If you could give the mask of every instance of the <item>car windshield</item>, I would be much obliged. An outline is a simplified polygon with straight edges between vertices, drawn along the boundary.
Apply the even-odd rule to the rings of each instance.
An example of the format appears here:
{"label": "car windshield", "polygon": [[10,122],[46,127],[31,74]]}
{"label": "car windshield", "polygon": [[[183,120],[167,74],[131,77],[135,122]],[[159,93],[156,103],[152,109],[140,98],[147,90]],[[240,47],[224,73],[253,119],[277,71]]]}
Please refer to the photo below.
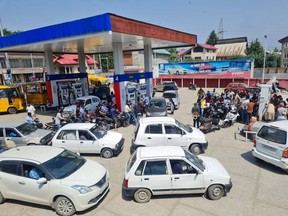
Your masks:
{"label": "car windshield", "polygon": [[76,99],[75,103],[85,104],[85,100],[83,99]]}
{"label": "car windshield", "polygon": [[38,128],[33,125],[28,123],[23,123],[25,124],[22,124],[16,127],[17,130],[24,135],[28,135],[36,131],[37,129]]}
{"label": "car windshield", "polygon": [[177,120],[175,120],[175,122],[178,126],[179,127],[183,129],[187,132],[192,133],[193,132],[192,128],[188,125],[186,125],[182,123]]}
{"label": "car windshield", "polygon": [[126,169],[128,173],[136,161],[137,158],[136,154],[136,150],[131,156],[127,163]]}
{"label": "car windshield", "polygon": [[174,93],[164,93],[163,96],[165,98],[176,98],[176,94]]}
{"label": "car windshield", "polygon": [[44,163],[43,164],[43,165],[47,171],[48,170],[52,175],[55,179],[62,179],[70,175],[83,166],[83,165],[86,161],[86,160],[77,154],[67,150],[64,150],[63,152],[55,157]]}
{"label": "car windshield", "polygon": [[96,124],[89,130],[98,138],[96,139],[100,139],[104,137],[107,133],[107,131],[105,129],[101,128],[99,128]]}
{"label": "car windshield", "polygon": [[151,100],[149,104],[149,108],[165,108],[166,102],[167,101],[162,100],[164,101],[160,100],[152,100],[154,101]]}
{"label": "car windshield", "polygon": [[202,160],[198,157],[185,150],[184,149],[186,159],[188,160],[192,163],[199,169],[203,172],[205,169],[205,167]]}

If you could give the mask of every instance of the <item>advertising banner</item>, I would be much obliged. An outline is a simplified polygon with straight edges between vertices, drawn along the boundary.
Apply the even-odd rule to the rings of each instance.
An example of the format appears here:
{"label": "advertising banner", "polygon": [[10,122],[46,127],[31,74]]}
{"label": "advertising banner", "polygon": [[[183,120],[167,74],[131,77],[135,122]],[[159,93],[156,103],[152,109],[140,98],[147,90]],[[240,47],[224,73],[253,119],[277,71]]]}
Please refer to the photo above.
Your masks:
{"label": "advertising banner", "polygon": [[217,77],[227,77],[248,78],[251,76],[251,72],[253,64],[253,60],[228,60],[226,61],[220,61],[200,62],[196,62],[166,63],[158,65],[159,74],[168,75],[189,75],[189,77],[208,77],[212,78]]}

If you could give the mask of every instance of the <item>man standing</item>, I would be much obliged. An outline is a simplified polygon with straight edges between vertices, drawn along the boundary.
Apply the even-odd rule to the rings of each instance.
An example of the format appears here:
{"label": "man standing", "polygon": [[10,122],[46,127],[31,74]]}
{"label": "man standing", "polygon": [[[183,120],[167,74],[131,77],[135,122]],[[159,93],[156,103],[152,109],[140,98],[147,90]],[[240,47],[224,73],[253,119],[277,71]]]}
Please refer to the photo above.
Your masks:
{"label": "man standing", "polygon": [[194,103],[194,106],[193,106],[191,111],[193,119],[193,127],[195,127],[199,128],[200,116],[200,106],[199,108],[198,103]]}
{"label": "man standing", "polygon": [[27,103],[26,111],[29,113],[31,113],[32,118],[35,117],[36,117],[35,111],[36,111],[35,107],[29,103]]}

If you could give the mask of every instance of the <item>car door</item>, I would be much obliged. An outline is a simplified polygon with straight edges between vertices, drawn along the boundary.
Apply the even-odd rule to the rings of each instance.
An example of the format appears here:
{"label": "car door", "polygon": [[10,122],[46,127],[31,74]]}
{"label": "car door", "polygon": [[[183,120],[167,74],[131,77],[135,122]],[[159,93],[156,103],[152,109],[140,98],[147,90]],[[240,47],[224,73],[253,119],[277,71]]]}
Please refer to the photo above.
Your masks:
{"label": "car door", "polygon": [[17,146],[20,146],[27,145],[27,138],[23,137],[22,134],[21,134],[13,128],[11,128],[7,127],[6,129],[5,127],[5,136],[9,139],[13,141]]}
{"label": "car door", "polygon": [[97,108],[98,104],[99,106],[100,100],[97,98],[92,98],[92,105],[91,112],[95,112]]}
{"label": "car door", "polygon": [[171,178],[168,172],[167,167],[167,163],[166,159],[153,159],[149,160],[143,160],[139,165],[135,173],[135,177],[137,182],[140,182],[141,187],[146,188],[150,188],[148,189],[152,190],[154,195],[161,194],[171,194]]}
{"label": "car door", "polygon": [[182,148],[186,148],[187,143],[187,139],[186,132],[182,130],[182,129],[177,126],[173,124],[169,124],[167,123],[165,124],[164,125],[165,133],[165,137],[166,145],[169,146],[181,146]]}
{"label": "car door", "polygon": [[[42,177],[47,179],[47,175],[44,171],[39,165],[33,163],[22,161],[18,163],[19,168],[18,185],[19,193],[21,194],[22,200],[35,203],[44,204],[46,205],[49,204],[49,191],[50,183],[48,180],[46,183],[38,184],[37,180]],[[31,172],[36,169],[39,174],[39,178],[32,177]]]}
{"label": "car door", "polygon": [[164,145],[166,144],[165,137],[163,133],[163,131],[162,124],[148,124],[145,129],[144,134],[144,142],[145,146],[157,146]]}
{"label": "car door", "polygon": [[[203,174],[197,171],[198,170],[187,161],[182,159],[170,159],[168,165],[169,163],[169,167],[171,175],[171,183],[172,193],[175,194],[182,194],[199,193],[203,193],[205,190]],[[180,165],[182,172],[178,170]],[[178,168],[175,169],[175,167],[178,167]]]}
{"label": "car door", "polygon": [[55,141],[54,139],[52,144],[53,146],[62,147],[71,151],[75,152],[79,152],[79,141],[76,136],[76,130],[71,130],[72,129],[68,130],[61,130],[57,136]]}
{"label": "car door", "polygon": [[89,131],[85,130],[78,130],[77,138],[79,141],[79,153],[99,153],[99,148],[98,141],[96,139]]}
{"label": "car door", "polygon": [[1,193],[2,193],[4,197],[14,199],[21,200],[22,196],[20,192],[19,194],[19,188],[18,169],[18,162],[13,160],[4,160],[0,162],[0,175],[1,189]]}
{"label": "car door", "polygon": [[88,112],[89,113],[93,112],[93,107],[92,100],[91,99],[87,99],[85,102],[85,108]]}

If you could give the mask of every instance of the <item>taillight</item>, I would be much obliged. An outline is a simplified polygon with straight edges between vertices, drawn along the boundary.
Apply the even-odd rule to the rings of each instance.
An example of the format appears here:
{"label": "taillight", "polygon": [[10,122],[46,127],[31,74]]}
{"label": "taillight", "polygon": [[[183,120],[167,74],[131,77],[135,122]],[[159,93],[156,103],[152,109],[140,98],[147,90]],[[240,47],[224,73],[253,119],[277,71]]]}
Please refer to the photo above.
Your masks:
{"label": "taillight", "polygon": [[127,188],[128,186],[128,179],[124,179],[123,182],[124,187]]}
{"label": "taillight", "polygon": [[254,139],[253,143],[254,141],[254,147],[256,147],[256,139]]}
{"label": "taillight", "polygon": [[283,159],[284,158],[288,158],[288,148],[285,148],[282,154]]}

